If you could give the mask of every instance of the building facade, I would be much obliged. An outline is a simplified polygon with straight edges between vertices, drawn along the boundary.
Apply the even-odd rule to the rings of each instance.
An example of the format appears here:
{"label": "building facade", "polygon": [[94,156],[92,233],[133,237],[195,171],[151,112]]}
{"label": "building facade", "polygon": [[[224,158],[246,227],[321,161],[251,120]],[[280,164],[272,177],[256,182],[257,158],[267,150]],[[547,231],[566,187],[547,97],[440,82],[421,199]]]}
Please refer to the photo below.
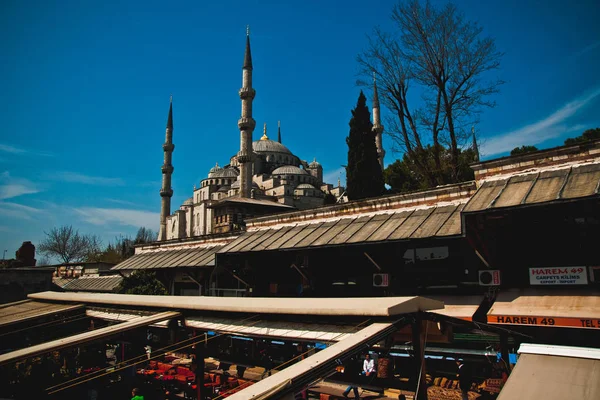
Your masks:
{"label": "building facade", "polygon": [[[322,165],[315,159],[311,162],[301,159],[282,143],[281,126],[278,122],[276,140],[269,138],[265,123],[260,140],[253,140],[252,136],[256,123],[252,115],[252,105],[256,92],[252,85],[252,61],[249,35],[247,35],[242,75],[242,87],[239,91],[242,107],[242,114],[238,122],[240,133],[240,150],[221,166],[217,163],[194,189],[192,195],[174,212],[170,213],[170,199],[173,193],[170,185],[173,168],[171,161],[174,146],[172,140],[173,125],[172,106],[169,111],[166,139],[164,146],[165,159],[162,169],[163,177],[161,217],[159,240],[181,239],[239,230],[243,228],[246,219],[276,212],[311,209],[324,205],[326,196],[331,195],[339,202],[345,200],[345,189],[338,180],[337,186],[324,182]],[[383,128],[378,121],[378,102],[374,102],[374,115],[377,129],[373,132],[379,139],[378,143],[381,147],[381,133]],[[378,147],[381,163],[383,155],[382,149]]]}

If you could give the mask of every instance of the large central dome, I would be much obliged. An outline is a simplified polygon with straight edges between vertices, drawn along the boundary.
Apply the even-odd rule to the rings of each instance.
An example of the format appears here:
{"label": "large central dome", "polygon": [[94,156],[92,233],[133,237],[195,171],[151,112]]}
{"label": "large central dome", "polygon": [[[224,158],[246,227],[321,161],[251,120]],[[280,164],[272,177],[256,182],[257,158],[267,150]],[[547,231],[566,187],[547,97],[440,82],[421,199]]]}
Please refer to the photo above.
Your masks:
{"label": "large central dome", "polygon": [[277,153],[292,154],[290,150],[282,144],[276,141],[268,139],[260,139],[252,143],[253,151],[256,153],[271,153],[275,152]]}

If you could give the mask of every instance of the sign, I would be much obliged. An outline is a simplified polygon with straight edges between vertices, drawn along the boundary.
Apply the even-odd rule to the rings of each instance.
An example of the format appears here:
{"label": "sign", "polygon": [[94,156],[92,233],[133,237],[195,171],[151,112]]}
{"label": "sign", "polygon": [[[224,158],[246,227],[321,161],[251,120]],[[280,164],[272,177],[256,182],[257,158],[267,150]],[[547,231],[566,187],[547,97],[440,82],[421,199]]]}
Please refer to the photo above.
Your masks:
{"label": "sign", "polygon": [[583,285],[588,284],[587,269],[586,267],[554,267],[550,268],[529,268],[529,277],[531,285]]}
{"label": "sign", "polygon": [[485,385],[484,390],[491,393],[500,393],[500,391],[504,384],[505,380],[503,379],[486,379],[485,381]]}
{"label": "sign", "polygon": [[581,318],[559,317],[524,316],[502,315],[487,315],[488,323],[493,324],[529,325],[542,326],[570,327],[577,328],[583,328],[600,329],[600,319],[585,319]]}

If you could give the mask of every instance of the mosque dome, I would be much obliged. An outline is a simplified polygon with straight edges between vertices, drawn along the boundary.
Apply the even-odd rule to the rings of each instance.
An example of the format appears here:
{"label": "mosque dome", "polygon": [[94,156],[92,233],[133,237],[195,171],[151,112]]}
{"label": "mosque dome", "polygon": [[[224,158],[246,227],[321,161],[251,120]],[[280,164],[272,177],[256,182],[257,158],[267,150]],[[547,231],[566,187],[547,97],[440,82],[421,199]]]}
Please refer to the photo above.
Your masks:
{"label": "mosque dome", "polygon": [[[232,183],[232,184],[230,188],[233,189],[239,189],[240,187],[240,181],[239,179]],[[252,188],[259,188],[258,184],[255,183],[257,182],[253,182],[252,184]]]}
{"label": "mosque dome", "polygon": [[272,173],[272,175],[308,175],[308,173],[304,170],[298,167],[290,165],[286,165],[288,166],[282,166],[280,167],[275,169]]}
{"label": "mosque dome", "polygon": [[239,172],[233,168],[222,168],[212,173],[212,175],[208,174],[210,178],[236,178],[239,174]]}
{"label": "mosque dome", "polygon": [[309,165],[310,168],[316,168],[321,166],[321,164],[320,163],[316,161],[316,157]]}
{"label": "mosque dome", "polygon": [[315,190],[316,189],[313,185],[306,183],[304,183],[297,186],[296,189],[311,189]]}
{"label": "mosque dome", "polygon": [[208,176],[208,178],[213,178],[218,177],[214,174],[216,174],[223,170],[223,168],[219,167],[218,163],[216,163],[216,165],[210,169]]}
{"label": "mosque dome", "polygon": [[193,203],[193,197],[191,197],[187,199],[183,202],[183,205],[192,205]]}
{"label": "mosque dome", "polygon": [[258,154],[265,153],[281,153],[288,154],[292,155],[291,151],[281,143],[268,139],[264,139],[264,136],[263,139],[256,141],[252,142],[253,151]]}

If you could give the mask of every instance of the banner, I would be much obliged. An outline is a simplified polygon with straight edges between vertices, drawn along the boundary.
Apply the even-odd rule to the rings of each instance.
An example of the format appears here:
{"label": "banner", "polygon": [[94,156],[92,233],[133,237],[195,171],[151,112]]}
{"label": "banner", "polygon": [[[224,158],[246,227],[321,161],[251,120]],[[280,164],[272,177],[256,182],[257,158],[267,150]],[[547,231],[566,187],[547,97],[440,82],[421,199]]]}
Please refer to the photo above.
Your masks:
{"label": "banner", "polygon": [[531,285],[584,285],[588,284],[587,269],[586,267],[554,267],[550,268],[529,268],[529,277]]}

